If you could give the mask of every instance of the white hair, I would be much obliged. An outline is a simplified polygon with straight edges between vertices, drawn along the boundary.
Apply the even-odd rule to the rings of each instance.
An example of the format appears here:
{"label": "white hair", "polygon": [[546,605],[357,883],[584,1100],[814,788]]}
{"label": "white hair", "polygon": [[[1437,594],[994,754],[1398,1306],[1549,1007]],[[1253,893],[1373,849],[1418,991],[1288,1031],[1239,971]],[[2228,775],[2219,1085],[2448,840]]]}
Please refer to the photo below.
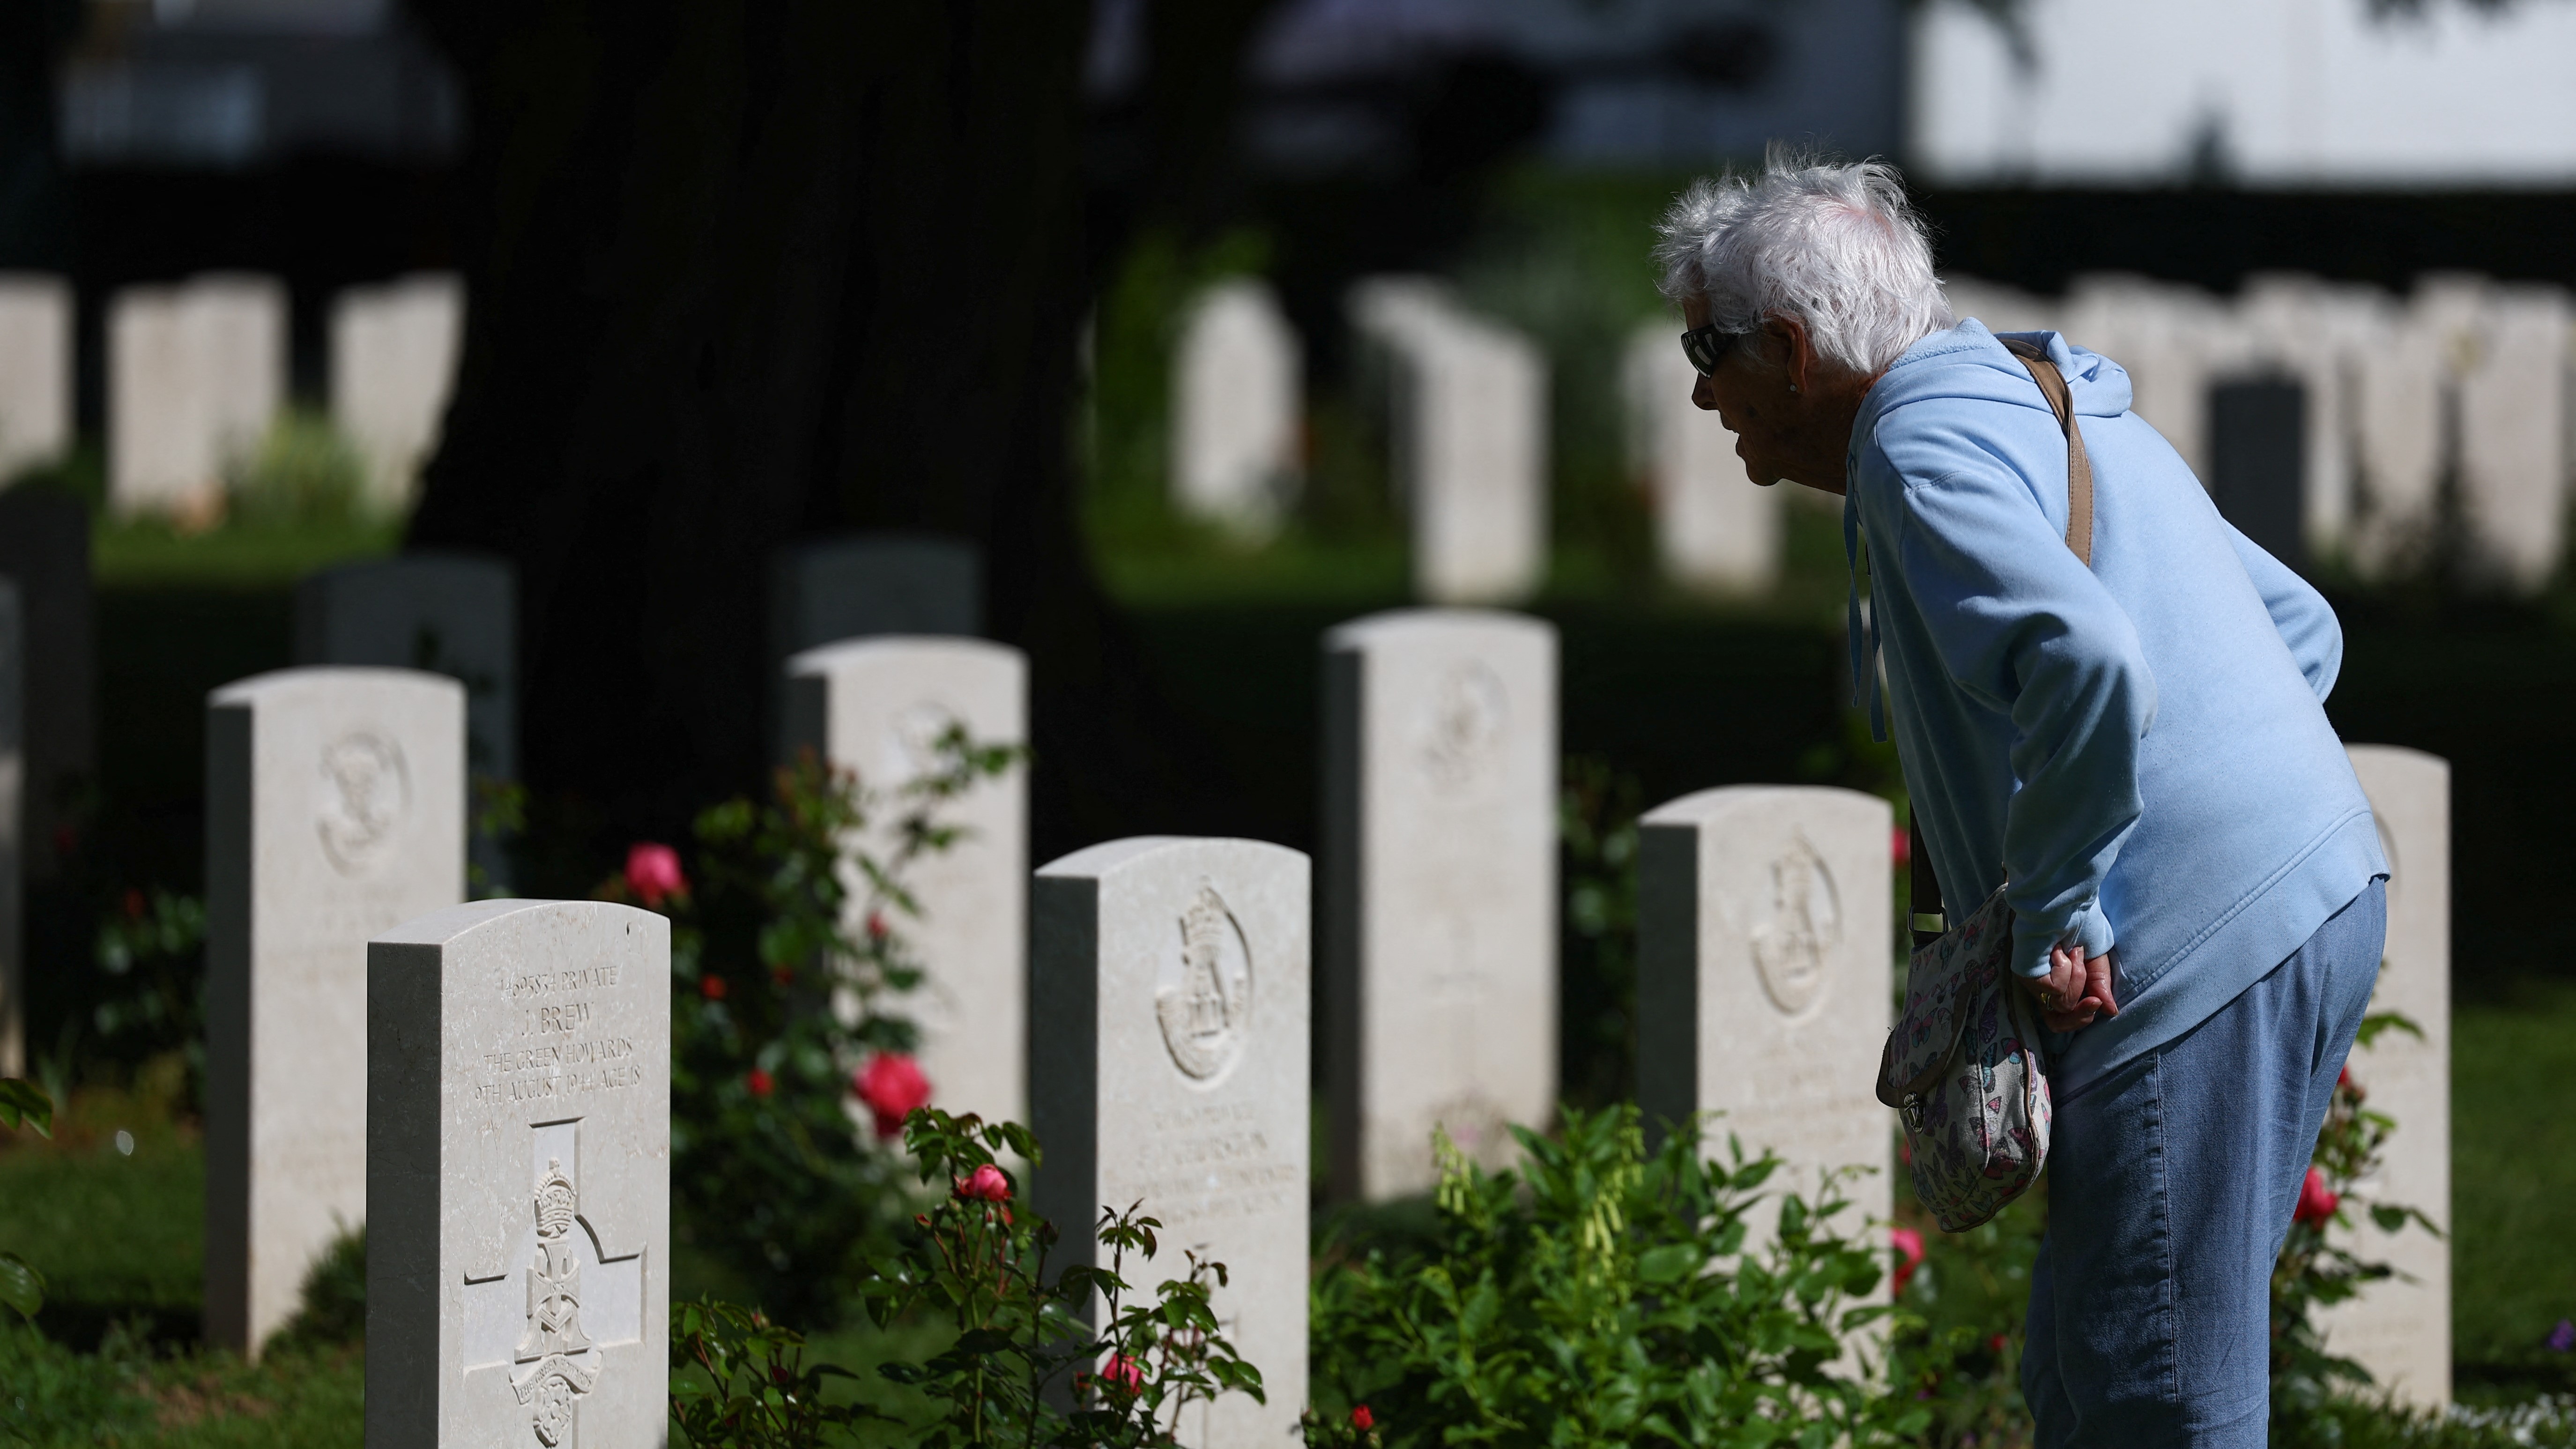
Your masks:
{"label": "white hair", "polygon": [[1707,302],[1710,323],[1742,340],[1771,315],[1788,314],[1801,320],[1817,353],[1831,363],[1869,377],[1883,371],[1920,338],[1956,324],[1935,272],[1925,226],[1906,202],[1900,175],[1883,162],[1836,163],[1774,149],[1758,175],[1734,174],[1697,181],[1673,203],[1659,224],[1660,292],[1675,305],[1693,297]]}

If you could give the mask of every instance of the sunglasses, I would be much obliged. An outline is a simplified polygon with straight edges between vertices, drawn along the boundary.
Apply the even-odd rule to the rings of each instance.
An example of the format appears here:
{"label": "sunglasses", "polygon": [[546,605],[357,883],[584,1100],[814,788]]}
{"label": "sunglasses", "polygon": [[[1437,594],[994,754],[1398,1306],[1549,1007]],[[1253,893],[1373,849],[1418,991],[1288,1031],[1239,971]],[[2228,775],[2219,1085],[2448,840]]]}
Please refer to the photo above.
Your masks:
{"label": "sunglasses", "polygon": [[1701,376],[1710,376],[1715,373],[1726,354],[1743,334],[1724,331],[1712,322],[1682,333],[1680,340],[1687,359]]}

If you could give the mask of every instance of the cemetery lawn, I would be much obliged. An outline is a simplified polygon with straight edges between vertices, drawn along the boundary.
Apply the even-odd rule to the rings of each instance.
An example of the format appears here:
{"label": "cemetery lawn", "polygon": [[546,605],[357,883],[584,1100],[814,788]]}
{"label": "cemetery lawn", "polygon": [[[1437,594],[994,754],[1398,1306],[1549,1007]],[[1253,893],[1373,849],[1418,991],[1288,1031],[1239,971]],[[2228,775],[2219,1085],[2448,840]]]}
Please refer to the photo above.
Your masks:
{"label": "cemetery lawn", "polygon": [[2489,999],[2455,1004],[2452,1051],[2454,1095],[2453,1202],[2455,1358],[2460,1398],[2471,1402],[2522,1399],[2537,1391],[2565,1393],[2576,1389],[2576,1355],[2550,1352],[2543,1341],[2557,1322],[2576,1317],[2576,1252],[2571,1252],[2570,1229],[2576,1222],[2576,983],[2525,980]]}
{"label": "cemetery lawn", "polygon": [[329,564],[391,553],[399,546],[402,528],[400,520],[374,520],[335,525],[306,524],[290,527],[222,527],[186,535],[157,520],[118,521],[101,515],[94,523],[92,558],[95,581],[106,587],[190,585],[240,588],[289,586],[304,573]]}

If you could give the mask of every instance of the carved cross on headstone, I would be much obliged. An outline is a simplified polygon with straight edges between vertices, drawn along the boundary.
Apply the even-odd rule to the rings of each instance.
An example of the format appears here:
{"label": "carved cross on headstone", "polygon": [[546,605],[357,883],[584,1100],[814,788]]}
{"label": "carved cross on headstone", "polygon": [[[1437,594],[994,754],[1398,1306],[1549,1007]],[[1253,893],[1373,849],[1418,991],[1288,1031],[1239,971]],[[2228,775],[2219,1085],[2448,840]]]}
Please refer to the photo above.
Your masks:
{"label": "carved cross on headstone", "polygon": [[516,1363],[537,1365],[511,1383],[520,1404],[531,1406],[531,1425],[538,1442],[547,1449],[572,1443],[579,1397],[591,1391],[598,1373],[567,1355],[586,1354],[591,1346],[579,1324],[580,1282],[572,1235],[577,1225],[578,1197],[558,1158],[550,1158],[547,1172],[536,1185],[533,1201],[538,1235],[534,1261],[526,1268],[527,1324],[514,1356]]}

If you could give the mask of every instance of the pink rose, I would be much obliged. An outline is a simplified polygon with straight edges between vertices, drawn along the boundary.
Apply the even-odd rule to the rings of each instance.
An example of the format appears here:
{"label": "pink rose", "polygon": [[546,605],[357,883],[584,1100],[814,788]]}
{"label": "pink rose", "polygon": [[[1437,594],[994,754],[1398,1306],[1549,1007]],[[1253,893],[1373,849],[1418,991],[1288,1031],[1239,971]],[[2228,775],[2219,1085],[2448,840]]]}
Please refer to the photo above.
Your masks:
{"label": "pink rose", "polygon": [[774,1089],[774,1081],[770,1073],[764,1069],[755,1067],[748,1072],[745,1079],[747,1087],[754,1096],[760,1098],[767,1098]]}
{"label": "pink rose", "polygon": [[2311,1165],[2303,1182],[2294,1214],[2294,1221],[2311,1224],[2322,1223],[2334,1214],[2339,1204],[2339,1196],[2329,1189],[2322,1173]]}
{"label": "pink rose", "polygon": [[710,1001],[721,1001],[725,999],[728,988],[725,978],[711,973],[700,978],[700,987],[703,997]]}
{"label": "pink rose", "polygon": [[955,1181],[955,1193],[959,1198],[994,1203],[1004,1202],[1010,1197],[1010,1184],[998,1166],[988,1163],[978,1166],[969,1176]]}
{"label": "pink rose", "polygon": [[1892,827],[1891,858],[1896,866],[1902,867],[1910,864],[1910,831],[1904,827]]}
{"label": "pink rose", "polygon": [[649,907],[658,909],[666,896],[687,894],[688,885],[676,853],[670,846],[652,842],[637,842],[631,846],[625,868],[625,883]]}
{"label": "pink rose", "polygon": [[931,1086],[912,1056],[899,1053],[880,1053],[853,1076],[853,1092],[873,1113],[875,1130],[881,1139],[899,1136],[904,1121],[911,1111],[931,1101]]}
{"label": "pink rose", "polygon": [[1924,1259],[1925,1253],[1922,1235],[1918,1230],[1905,1227],[1895,1227],[1890,1230],[1891,1243],[1900,1254],[1902,1260],[1895,1268],[1891,1282],[1891,1297],[1901,1296],[1910,1280]]}
{"label": "pink rose", "polygon": [[1351,1425],[1356,1430],[1365,1432],[1374,1427],[1374,1418],[1367,1405],[1362,1404],[1354,1408],[1350,1416]]}
{"label": "pink rose", "polygon": [[1100,1377],[1118,1390],[1131,1394],[1141,1390],[1144,1375],[1142,1365],[1135,1359],[1123,1354],[1113,1354]]}

